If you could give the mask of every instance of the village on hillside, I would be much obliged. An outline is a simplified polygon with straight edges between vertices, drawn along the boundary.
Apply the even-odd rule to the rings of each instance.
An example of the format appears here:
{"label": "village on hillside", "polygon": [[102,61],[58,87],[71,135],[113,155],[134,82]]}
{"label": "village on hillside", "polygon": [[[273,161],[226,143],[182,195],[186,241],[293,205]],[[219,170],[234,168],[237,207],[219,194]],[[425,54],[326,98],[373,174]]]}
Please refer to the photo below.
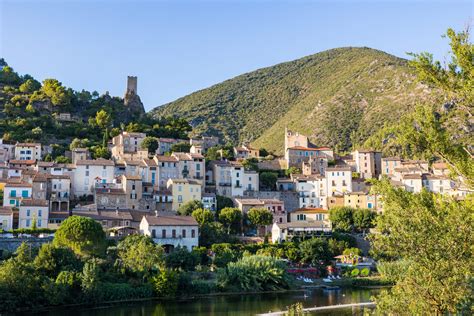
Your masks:
{"label": "village on hillside", "polygon": [[[193,216],[178,214],[179,209],[195,202],[198,207],[215,212],[222,208],[217,204],[222,203],[240,209],[243,219],[250,209],[266,209],[272,213],[272,223],[256,229],[240,230],[239,238],[247,242],[261,242],[265,236],[275,243],[290,241],[295,237],[328,234],[333,230],[328,211],[341,206],[357,209],[367,209],[377,213],[383,213],[383,200],[371,191],[370,179],[388,177],[393,185],[411,192],[419,192],[423,189],[433,192],[447,194],[461,199],[473,192],[458,179],[451,177],[448,165],[441,161],[430,164],[426,161],[405,160],[398,157],[383,157],[381,152],[359,148],[347,156],[338,156],[331,148],[314,146],[307,137],[295,131],[285,130],[284,157],[261,157],[259,150],[246,145],[233,148],[233,160],[222,158],[206,162],[204,154],[220,143],[217,137],[190,138],[190,140],[159,138],[156,153],[150,153],[141,146],[146,134],[124,131],[108,143],[112,159],[92,159],[87,148],[76,148],[66,153],[73,163],[55,163],[42,160],[51,148],[46,144],[0,140],[0,185],[3,191],[3,205],[0,210],[0,227],[5,237],[19,229],[56,229],[72,214],[91,218],[100,223],[109,236],[121,236],[136,234],[151,236],[155,242],[170,251],[177,247],[186,247],[190,250],[199,245],[199,226]],[[189,142],[189,152],[171,152],[172,145]]]}

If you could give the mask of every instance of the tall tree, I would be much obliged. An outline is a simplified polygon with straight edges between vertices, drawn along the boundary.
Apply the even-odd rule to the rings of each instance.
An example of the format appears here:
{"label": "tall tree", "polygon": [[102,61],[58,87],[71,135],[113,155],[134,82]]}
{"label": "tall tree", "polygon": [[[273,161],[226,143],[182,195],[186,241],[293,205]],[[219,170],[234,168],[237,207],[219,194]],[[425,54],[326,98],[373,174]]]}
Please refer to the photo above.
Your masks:
{"label": "tall tree", "polygon": [[425,314],[436,315],[469,313],[469,301],[472,297],[474,234],[474,205],[472,200],[457,201],[448,196],[430,193],[426,191],[416,194],[391,186],[387,179],[375,185],[376,192],[382,195],[384,200],[384,212],[379,218],[377,227],[380,233],[372,235],[373,251],[386,257],[402,260],[409,263],[403,274],[396,279],[398,283],[389,291],[385,291],[377,300],[377,308],[381,314],[408,314],[415,315]]}
{"label": "tall tree", "polygon": [[220,212],[218,217],[220,222],[226,226],[227,228],[227,233],[230,234],[232,227],[236,227],[240,225],[242,218],[242,214],[240,209],[236,208],[226,207],[228,208],[223,208]]}

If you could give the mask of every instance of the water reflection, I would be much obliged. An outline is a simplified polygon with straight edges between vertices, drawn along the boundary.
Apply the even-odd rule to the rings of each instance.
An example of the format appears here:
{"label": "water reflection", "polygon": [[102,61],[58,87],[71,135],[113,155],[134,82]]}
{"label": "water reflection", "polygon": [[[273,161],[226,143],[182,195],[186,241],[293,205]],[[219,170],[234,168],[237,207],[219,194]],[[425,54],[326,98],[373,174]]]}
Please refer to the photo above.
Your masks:
{"label": "water reflection", "polygon": [[[174,316],[179,315],[188,316],[232,316],[253,315],[264,312],[285,310],[287,306],[297,302],[302,302],[305,307],[322,306],[370,301],[371,296],[376,295],[378,291],[371,289],[352,289],[330,290],[315,289],[311,290],[271,294],[256,294],[210,297],[191,300],[169,301],[150,301],[91,309],[62,309],[40,314],[46,316],[68,316],[72,314],[82,316],[143,316],[147,315],[162,316]],[[318,312],[313,315],[363,315],[363,310],[359,308],[327,312]]]}

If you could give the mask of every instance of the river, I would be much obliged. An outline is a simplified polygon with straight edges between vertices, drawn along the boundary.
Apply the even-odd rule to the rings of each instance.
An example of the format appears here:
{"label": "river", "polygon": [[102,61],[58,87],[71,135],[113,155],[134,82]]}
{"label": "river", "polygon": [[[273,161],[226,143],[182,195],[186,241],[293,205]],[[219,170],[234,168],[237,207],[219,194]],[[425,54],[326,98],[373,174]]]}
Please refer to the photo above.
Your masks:
{"label": "river", "polygon": [[[343,288],[339,290],[327,290],[317,289],[294,292],[239,295],[215,296],[196,299],[172,301],[157,301],[159,300],[136,302],[98,308],[86,308],[60,309],[38,314],[46,316],[69,316],[73,315],[86,316],[144,316],[148,315],[161,316],[232,316],[253,315],[266,312],[286,310],[287,306],[297,302],[302,302],[304,307],[325,306],[330,305],[363,302],[368,302],[372,296],[377,294],[379,290],[367,289]],[[358,308],[313,313],[310,315],[362,315],[362,310]]]}

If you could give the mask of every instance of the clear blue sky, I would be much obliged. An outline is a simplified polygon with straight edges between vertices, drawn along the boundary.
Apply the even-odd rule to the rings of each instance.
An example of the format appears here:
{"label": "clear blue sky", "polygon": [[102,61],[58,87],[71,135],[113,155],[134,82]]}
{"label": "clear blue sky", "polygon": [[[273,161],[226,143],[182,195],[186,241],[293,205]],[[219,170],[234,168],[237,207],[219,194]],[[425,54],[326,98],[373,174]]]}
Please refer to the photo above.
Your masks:
{"label": "clear blue sky", "polygon": [[147,110],[242,73],[336,47],[349,46],[369,46],[406,58],[406,51],[430,51],[442,59],[448,51],[447,41],[440,37],[449,26],[460,30],[473,21],[473,1],[407,1],[300,1],[296,0],[276,1],[249,0],[245,1],[139,1],[85,0],[81,1],[59,0],[42,1],[0,0],[0,55],[21,74],[29,73],[39,80],[52,77],[77,90],[83,89],[123,96],[127,75],[138,75],[138,91]]}

